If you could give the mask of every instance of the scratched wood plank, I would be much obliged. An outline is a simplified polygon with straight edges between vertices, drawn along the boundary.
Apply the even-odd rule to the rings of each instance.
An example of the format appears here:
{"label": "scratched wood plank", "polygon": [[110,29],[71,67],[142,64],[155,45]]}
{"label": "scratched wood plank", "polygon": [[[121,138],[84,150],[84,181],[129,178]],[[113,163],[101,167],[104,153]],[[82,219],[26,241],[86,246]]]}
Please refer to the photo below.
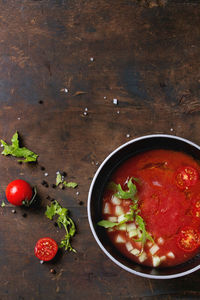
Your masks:
{"label": "scratched wood plank", "polygon": [[[0,137],[8,141],[17,129],[25,146],[39,154],[38,166],[19,165],[14,158],[0,156],[1,171],[0,176],[1,186],[0,191],[1,199],[5,199],[4,191],[9,181],[18,178],[23,178],[35,185],[42,200],[41,207],[26,212],[28,217],[23,217],[24,210],[19,208],[15,214],[11,213],[12,207],[0,208],[0,255],[1,278],[0,299],[32,299],[168,299],[199,299],[199,271],[184,278],[165,281],[140,278],[125,272],[111,262],[101,251],[94,241],[88,225],[86,208],[89,185],[96,170],[105,157],[118,146],[132,138],[150,133],[165,133],[179,135],[200,144],[199,130],[200,126],[200,59],[199,55],[200,45],[200,6],[198,1],[148,1],[120,0],[102,1],[87,0],[11,1],[1,0],[0,8]],[[34,256],[33,251],[36,240],[42,236],[49,235],[59,241],[64,233],[56,228],[44,215],[48,195],[56,199],[64,206],[68,207],[77,225],[78,234],[72,242],[78,253],[62,254],[56,262],[41,265]],[[57,170],[66,171],[68,180],[78,181],[79,187],[75,190],[62,190],[44,187],[41,183],[44,179],[50,184],[54,183]],[[50,273],[50,268],[56,268],[56,275]],[[113,98],[118,98],[118,105],[113,104]],[[45,165],[45,171],[40,169]]]}

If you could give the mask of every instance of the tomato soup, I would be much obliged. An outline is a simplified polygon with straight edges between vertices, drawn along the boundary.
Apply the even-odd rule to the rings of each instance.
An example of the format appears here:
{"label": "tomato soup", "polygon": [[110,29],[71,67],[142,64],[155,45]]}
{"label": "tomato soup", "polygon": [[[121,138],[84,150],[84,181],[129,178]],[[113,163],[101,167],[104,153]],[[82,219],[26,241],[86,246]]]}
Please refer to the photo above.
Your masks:
{"label": "tomato soup", "polygon": [[149,266],[158,267],[165,267],[180,264],[188,260],[197,254],[199,250],[200,238],[200,166],[192,157],[184,153],[168,150],[159,149],[145,152],[137,155],[127,160],[116,170],[112,176],[111,181],[105,190],[103,198],[103,220],[98,224],[106,228],[109,238],[115,246],[122,254],[135,262]]}

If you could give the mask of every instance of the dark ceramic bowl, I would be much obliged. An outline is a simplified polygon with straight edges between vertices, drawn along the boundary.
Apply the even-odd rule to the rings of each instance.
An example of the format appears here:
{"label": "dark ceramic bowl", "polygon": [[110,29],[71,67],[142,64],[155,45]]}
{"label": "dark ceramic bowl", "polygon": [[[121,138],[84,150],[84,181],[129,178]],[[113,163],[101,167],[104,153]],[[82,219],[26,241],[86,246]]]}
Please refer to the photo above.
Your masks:
{"label": "dark ceramic bowl", "polygon": [[97,222],[102,219],[102,200],[104,189],[111,175],[119,165],[129,158],[139,153],[154,149],[169,149],[177,151],[181,151],[193,156],[196,160],[200,160],[200,147],[188,140],[175,136],[160,134],[156,134],[154,135],[149,135],[137,138],[124,144],[111,153],[102,163],[96,173],[91,184],[88,197],[88,216],[90,227],[96,241],[105,254],[116,264],[125,270],[133,274],[148,278],[157,279],[168,279],[180,277],[191,273],[199,269],[200,269],[200,255],[199,255],[183,264],[174,267],[162,268],[152,268],[143,266],[133,262],[122,255],[111,243],[107,236],[104,228],[97,226]]}

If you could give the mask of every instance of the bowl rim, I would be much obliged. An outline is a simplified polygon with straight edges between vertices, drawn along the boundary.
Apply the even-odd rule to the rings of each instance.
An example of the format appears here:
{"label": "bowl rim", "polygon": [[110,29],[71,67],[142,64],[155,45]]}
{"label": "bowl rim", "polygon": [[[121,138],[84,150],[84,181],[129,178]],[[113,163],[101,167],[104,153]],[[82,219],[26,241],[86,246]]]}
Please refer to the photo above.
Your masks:
{"label": "bowl rim", "polygon": [[140,140],[159,137],[164,138],[168,138],[182,141],[200,150],[200,146],[194,143],[189,140],[175,135],[161,134],[149,134],[151,135],[146,135],[135,138],[123,144],[118,147],[107,156],[103,161],[97,170],[94,176],[89,189],[88,195],[87,210],[89,225],[93,235],[97,243],[103,252],[107,255],[109,259],[115,263],[117,265],[128,272],[141,277],[152,279],[171,279],[180,277],[191,274],[199,269],[200,269],[200,265],[197,266],[186,271],[178,273],[171,275],[153,275],[147,274],[137,271],[134,270],[122,264],[109,253],[102,244],[97,235],[93,225],[91,214],[91,198],[94,185],[99,174],[104,166],[111,157],[120,150],[125,147]]}

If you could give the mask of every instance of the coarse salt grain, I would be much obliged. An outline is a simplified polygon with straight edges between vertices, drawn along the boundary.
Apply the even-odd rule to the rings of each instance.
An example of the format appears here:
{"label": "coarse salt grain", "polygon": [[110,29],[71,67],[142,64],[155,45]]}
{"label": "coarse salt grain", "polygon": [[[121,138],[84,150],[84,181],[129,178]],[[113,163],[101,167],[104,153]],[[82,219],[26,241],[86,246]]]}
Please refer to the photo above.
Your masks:
{"label": "coarse salt grain", "polygon": [[130,136],[130,134],[126,134],[126,137],[129,138]]}
{"label": "coarse salt grain", "polygon": [[93,63],[94,59],[93,57],[92,57],[90,57],[90,61],[92,61]]}
{"label": "coarse salt grain", "polygon": [[171,133],[174,129],[172,128],[170,129]]}
{"label": "coarse salt grain", "polygon": [[79,195],[81,193],[77,191],[76,194],[77,195]]}
{"label": "coarse salt grain", "polygon": [[18,116],[17,120],[21,120],[20,116],[19,118]]}
{"label": "coarse salt grain", "polygon": [[107,99],[106,95],[105,97],[104,95],[104,99]]}
{"label": "coarse salt grain", "polygon": [[118,104],[118,101],[115,97],[113,100],[113,104],[116,105]]}
{"label": "coarse salt grain", "polygon": [[86,106],[85,111],[88,111],[88,108]]}
{"label": "coarse salt grain", "polygon": [[84,113],[84,116],[86,116],[88,115],[87,111],[84,111],[83,115]]}
{"label": "coarse salt grain", "polygon": [[121,112],[118,110],[117,113],[118,114]]}
{"label": "coarse salt grain", "polygon": [[68,89],[66,88],[64,88],[64,92],[67,93],[68,93]]}
{"label": "coarse salt grain", "polygon": [[48,174],[47,171],[46,173],[45,171],[44,176],[46,176],[47,178]]}

